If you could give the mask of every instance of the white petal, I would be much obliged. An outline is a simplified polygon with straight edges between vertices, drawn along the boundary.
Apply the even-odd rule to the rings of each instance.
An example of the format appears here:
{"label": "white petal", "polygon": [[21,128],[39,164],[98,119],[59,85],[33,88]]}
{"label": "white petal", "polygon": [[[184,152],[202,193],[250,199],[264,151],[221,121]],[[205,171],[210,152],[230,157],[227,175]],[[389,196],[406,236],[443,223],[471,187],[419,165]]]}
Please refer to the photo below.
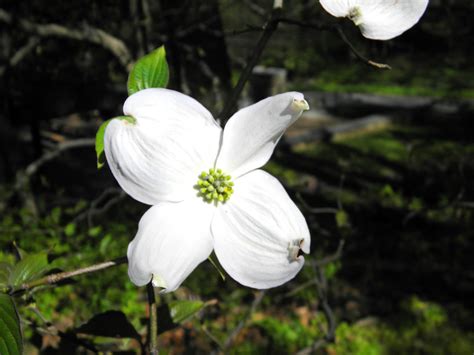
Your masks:
{"label": "white petal", "polygon": [[320,3],[325,10],[332,15],[336,17],[346,17],[356,0],[320,0]]}
{"label": "white petal", "polygon": [[235,191],[231,198],[217,210],[212,223],[212,230],[215,252],[221,264],[231,277],[243,285],[255,288],[264,289],[274,287],[282,284],[293,278],[303,266],[304,260],[303,256],[297,256],[300,248],[305,252],[309,253],[310,241],[309,231],[305,219],[277,179],[263,171],[257,170],[244,175],[235,181]]}
{"label": "white petal", "polygon": [[424,13],[428,4],[428,0],[389,0],[367,1],[361,1],[361,11],[362,15],[360,27],[363,36],[370,39],[387,40],[398,36],[415,25]]}
{"label": "white petal", "polygon": [[129,266],[129,275],[132,282],[138,286],[142,286],[153,280],[154,286],[164,288],[163,292],[171,292],[177,289],[189,274],[212,253],[213,243],[210,228],[211,221],[215,208],[197,199],[191,199],[182,202],[174,203],[164,202],[150,208],[140,220],[138,232],[134,239],[129,245],[127,254]]}
{"label": "white petal", "polygon": [[350,17],[360,28],[363,36],[370,39],[387,40],[395,37],[401,34],[416,24],[424,13],[428,4],[428,0],[319,0],[324,9],[332,15],[338,17]]}
{"label": "white petal", "polygon": [[288,126],[298,119],[303,111],[309,108],[301,93],[289,92],[265,99],[241,110],[232,116],[226,125],[224,131],[222,145],[216,165],[234,178],[264,165],[269,159],[276,145]]}
{"label": "white petal", "polygon": [[124,113],[136,118],[136,125],[123,120],[112,120],[105,130],[104,147],[110,169],[122,188],[135,199],[147,204],[155,204],[161,201],[180,201],[193,192],[193,187],[200,172],[214,166],[221,136],[221,130],[208,111],[194,99],[174,91],[165,89],[146,89],[138,92],[127,99],[124,106]]}

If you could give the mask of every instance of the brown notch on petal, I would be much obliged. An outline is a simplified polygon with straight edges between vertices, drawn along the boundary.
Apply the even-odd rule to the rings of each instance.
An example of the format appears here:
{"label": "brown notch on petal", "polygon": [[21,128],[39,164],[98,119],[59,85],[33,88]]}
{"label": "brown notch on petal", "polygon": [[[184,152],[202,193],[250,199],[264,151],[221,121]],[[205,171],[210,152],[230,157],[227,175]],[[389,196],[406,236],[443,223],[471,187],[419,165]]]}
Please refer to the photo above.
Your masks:
{"label": "brown notch on petal", "polygon": [[289,243],[288,252],[289,252],[288,257],[289,261],[292,262],[298,260],[299,256],[303,255],[303,250],[302,252],[301,246],[304,241],[304,239],[295,239]]}

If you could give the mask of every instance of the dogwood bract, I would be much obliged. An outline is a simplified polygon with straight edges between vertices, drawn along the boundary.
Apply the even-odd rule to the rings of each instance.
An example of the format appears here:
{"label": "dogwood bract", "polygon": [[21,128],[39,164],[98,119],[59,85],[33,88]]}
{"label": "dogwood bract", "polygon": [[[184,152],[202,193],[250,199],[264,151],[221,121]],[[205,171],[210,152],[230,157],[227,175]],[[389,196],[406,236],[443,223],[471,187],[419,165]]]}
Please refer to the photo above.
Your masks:
{"label": "dogwood bract", "polygon": [[347,17],[353,21],[360,29],[364,37],[371,39],[386,40],[394,38],[409,29],[417,23],[427,8],[428,0],[319,0],[325,10],[335,17]]}
{"label": "dogwood bract", "polygon": [[110,169],[122,188],[134,199],[153,206],[141,218],[137,234],[128,247],[129,275],[133,283],[139,286],[152,282],[155,287],[163,288],[162,293],[176,290],[188,275],[214,250],[221,264],[231,277],[245,286],[262,289],[278,286],[293,278],[303,266],[305,260],[299,251],[309,253],[310,235],[305,219],[277,179],[259,168],[267,162],[284,131],[309,107],[301,93],[291,92],[273,96],[241,110],[232,116],[223,131],[207,109],[189,96],[167,89],[146,89],[130,96],[124,104],[124,113],[135,120],[112,120],[106,128],[104,146]]}

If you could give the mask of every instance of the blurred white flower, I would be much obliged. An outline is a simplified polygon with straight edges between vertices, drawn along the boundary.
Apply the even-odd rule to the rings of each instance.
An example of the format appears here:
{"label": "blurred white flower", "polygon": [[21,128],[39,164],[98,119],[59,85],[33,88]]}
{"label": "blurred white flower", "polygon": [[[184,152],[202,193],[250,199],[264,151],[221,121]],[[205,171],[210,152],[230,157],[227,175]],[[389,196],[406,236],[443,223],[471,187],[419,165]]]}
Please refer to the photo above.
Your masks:
{"label": "blurred white flower", "polygon": [[276,178],[258,169],[268,161],[277,143],[288,126],[294,122],[308,106],[302,94],[293,92],[273,96],[237,112],[222,130],[207,109],[190,97],[168,89],[145,89],[131,96],[125,102],[124,113],[137,119],[135,125],[123,120],[114,120],[106,127],[104,146],[107,160],[113,174],[122,188],[135,199],[152,206],[141,219],[137,234],[128,247],[129,275],[133,283],[140,286],[152,281],[154,286],[163,288],[163,292],[175,291],[188,275],[214,250],[221,264],[232,278],[246,286],[262,289],[278,286],[293,278],[303,266],[305,260],[299,251],[309,253],[310,237],[305,219]]}
{"label": "blurred white flower", "polygon": [[360,29],[364,37],[371,39],[386,40],[394,38],[409,29],[417,23],[427,8],[428,0],[319,0],[325,10],[335,17],[347,17],[353,21]]}

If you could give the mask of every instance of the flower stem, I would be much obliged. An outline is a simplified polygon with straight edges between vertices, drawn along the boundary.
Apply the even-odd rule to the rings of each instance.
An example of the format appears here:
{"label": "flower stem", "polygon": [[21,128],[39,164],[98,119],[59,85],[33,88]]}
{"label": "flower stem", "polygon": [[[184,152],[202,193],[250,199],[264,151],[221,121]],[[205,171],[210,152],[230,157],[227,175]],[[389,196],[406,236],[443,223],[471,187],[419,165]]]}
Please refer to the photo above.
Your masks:
{"label": "flower stem", "polygon": [[97,264],[74,270],[52,274],[28,283],[23,284],[13,290],[12,294],[18,294],[27,291],[39,286],[55,284],[63,280],[71,278],[80,275],[85,274],[92,273],[109,268],[115,266],[127,263],[127,257],[124,256],[113,260],[104,262]]}
{"label": "flower stem", "polygon": [[157,308],[154,288],[151,282],[147,286],[147,290],[150,316],[149,314],[149,351],[150,355],[158,355],[158,329]]}

